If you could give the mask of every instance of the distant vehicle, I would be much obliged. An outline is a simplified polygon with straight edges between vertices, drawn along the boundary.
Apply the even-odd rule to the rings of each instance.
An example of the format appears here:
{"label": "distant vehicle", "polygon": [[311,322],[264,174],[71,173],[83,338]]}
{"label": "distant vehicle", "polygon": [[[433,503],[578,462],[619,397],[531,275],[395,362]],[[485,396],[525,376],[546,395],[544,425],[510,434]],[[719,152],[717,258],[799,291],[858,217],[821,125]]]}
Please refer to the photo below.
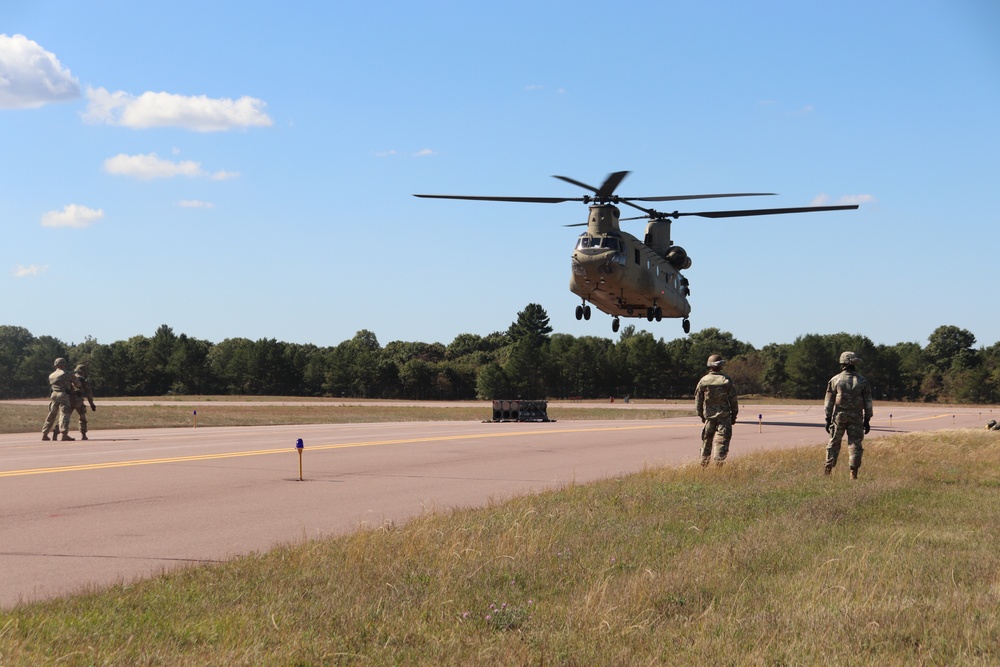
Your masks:
{"label": "distant vehicle", "polygon": [[[630,172],[622,171],[610,174],[598,189],[562,175],[554,177],[595,193],[575,198],[442,195],[418,194],[413,196],[425,198],[537,203],[559,203],[577,200],[589,205],[588,222],[571,226],[586,226],[587,230],[578,237],[572,256],[571,291],[583,300],[576,308],[576,319],[590,320],[591,304],[612,317],[612,331],[618,332],[621,317],[644,317],[649,321],[660,321],[664,318],[682,318],[683,332],[690,333],[690,283],[680,272],[691,266],[691,259],[683,248],[673,244],[671,237],[671,220],[684,216],[723,218],[857,209],[859,205],[846,205],[694,212],[663,213],[633,202],[658,202],[733,197],[767,196],[775,193],[737,193],[644,197],[620,197],[613,192]],[[648,219],[643,241],[620,229],[620,221]],[[631,218],[621,218],[618,203],[643,211],[644,215]]]}

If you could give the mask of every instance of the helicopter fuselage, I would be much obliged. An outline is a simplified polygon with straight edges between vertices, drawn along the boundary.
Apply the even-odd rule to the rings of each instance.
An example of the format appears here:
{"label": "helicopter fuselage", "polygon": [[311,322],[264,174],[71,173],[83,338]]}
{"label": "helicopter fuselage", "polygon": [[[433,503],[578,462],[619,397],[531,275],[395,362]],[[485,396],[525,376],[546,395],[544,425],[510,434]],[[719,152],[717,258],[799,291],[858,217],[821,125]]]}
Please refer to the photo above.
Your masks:
{"label": "helicopter fuselage", "polygon": [[648,319],[673,318],[687,318],[691,310],[687,297],[688,291],[687,281],[680,272],[667,258],[672,248],[668,238],[664,247],[650,246],[628,233],[621,231],[618,223],[619,213],[617,207],[606,203],[590,206],[587,231],[579,237],[572,255],[572,268],[570,290],[602,311],[616,317],[644,317]]}

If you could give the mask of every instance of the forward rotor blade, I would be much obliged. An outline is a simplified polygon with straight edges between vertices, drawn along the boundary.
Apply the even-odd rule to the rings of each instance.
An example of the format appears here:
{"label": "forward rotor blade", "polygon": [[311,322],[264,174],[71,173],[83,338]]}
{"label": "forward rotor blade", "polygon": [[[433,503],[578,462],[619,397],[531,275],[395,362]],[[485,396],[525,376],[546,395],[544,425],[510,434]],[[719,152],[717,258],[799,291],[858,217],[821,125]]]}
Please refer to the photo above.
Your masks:
{"label": "forward rotor blade", "polygon": [[622,171],[620,172],[615,172],[609,175],[597,192],[597,196],[603,198],[609,198],[613,196],[615,190],[629,173],[628,171]]}
{"label": "forward rotor blade", "polygon": [[430,198],[479,201],[515,202],[534,203],[561,203],[571,201],[583,201],[583,198],[561,198],[539,197],[504,197],[482,196],[443,195],[421,194],[414,194],[413,196],[421,198]]}
{"label": "forward rotor blade", "polygon": [[672,196],[650,197],[628,197],[625,199],[636,201],[673,201],[716,198],[735,197],[764,196],[771,196],[777,193],[730,193],[728,194],[706,194],[692,195]]}
{"label": "forward rotor blade", "polygon": [[859,205],[842,205],[838,206],[823,206],[743,210],[704,212],[678,213],[666,214],[670,217],[693,216],[712,218],[742,217],[794,213],[830,211],[841,210],[851,210],[859,208]]}
{"label": "forward rotor blade", "polygon": [[615,189],[624,179],[630,172],[628,171],[610,173],[599,189],[592,186],[568,177],[556,175],[553,177],[585,189],[595,193],[596,197],[607,199],[612,197]]}

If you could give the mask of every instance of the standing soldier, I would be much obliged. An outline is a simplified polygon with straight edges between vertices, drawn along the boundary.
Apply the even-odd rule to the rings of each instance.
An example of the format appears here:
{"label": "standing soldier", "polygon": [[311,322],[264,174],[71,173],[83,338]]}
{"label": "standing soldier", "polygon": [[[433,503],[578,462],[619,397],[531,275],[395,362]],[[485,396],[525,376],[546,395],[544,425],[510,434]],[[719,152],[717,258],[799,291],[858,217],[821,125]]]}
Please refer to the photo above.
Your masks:
{"label": "standing soldier", "polygon": [[736,389],[732,379],[720,372],[726,361],[719,354],[713,354],[707,359],[708,373],[698,382],[695,392],[696,410],[704,425],[702,433],[701,466],[706,467],[712,454],[714,442],[716,464],[722,466],[727,456],[732,435],[732,426],[736,422],[739,408]]}
{"label": "standing soldier", "polygon": [[862,460],[864,436],[870,431],[870,423],[873,413],[871,388],[867,380],[856,371],[856,364],[862,360],[854,352],[846,351],[839,356],[842,372],[831,379],[827,386],[825,400],[825,412],[826,428],[831,437],[828,446],[824,474],[829,475],[837,462],[843,437],[847,434],[849,449],[849,462],[851,478],[857,479]]}
{"label": "standing soldier", "polygon": [[85,398],[89,403],[90,409],[96,412],[96,407],[94,403],[92,386],[87,376],[87,370],[85,365],[81,364],[74,369],[74,377],[75,386],[71,393],[71,400],[72,410],[79,414],[80,430],[82,440],[88,440],[87,433],[88,427],[86,406],[84,403]]}
{"label": "standing soldier", "polygon": [[[74,380],[72,375],[66,371],[66,360],[58,357],[54,362],[55,369],[49,376],[49,382],[51,389],[49,411],[43,427],[42,441],[50,441],[49,432],[56,426],[57,431],[61,430],[62,434],[61,439],[65,441],[71,441],[76,439],[68,435],[69,422],[71,410],[71,395],[74,385]],[[58,417],[58,424],[55,423]]]}

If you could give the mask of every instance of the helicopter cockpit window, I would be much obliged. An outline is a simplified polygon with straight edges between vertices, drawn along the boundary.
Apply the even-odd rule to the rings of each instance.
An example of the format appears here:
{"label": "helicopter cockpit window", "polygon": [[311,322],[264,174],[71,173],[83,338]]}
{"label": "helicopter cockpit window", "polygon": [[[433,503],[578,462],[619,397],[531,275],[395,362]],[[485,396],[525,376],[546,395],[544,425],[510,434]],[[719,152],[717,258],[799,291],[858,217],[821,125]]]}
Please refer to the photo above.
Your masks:
{"label": "helicopter cockpit window", "polygon": [[578,238],[577,249],[588,248],[600,248],[611,249],[617,251],[622,251],[622,242],[620,238],[607,236],[603,237],[594,237],[586,235],[582,235]]}

